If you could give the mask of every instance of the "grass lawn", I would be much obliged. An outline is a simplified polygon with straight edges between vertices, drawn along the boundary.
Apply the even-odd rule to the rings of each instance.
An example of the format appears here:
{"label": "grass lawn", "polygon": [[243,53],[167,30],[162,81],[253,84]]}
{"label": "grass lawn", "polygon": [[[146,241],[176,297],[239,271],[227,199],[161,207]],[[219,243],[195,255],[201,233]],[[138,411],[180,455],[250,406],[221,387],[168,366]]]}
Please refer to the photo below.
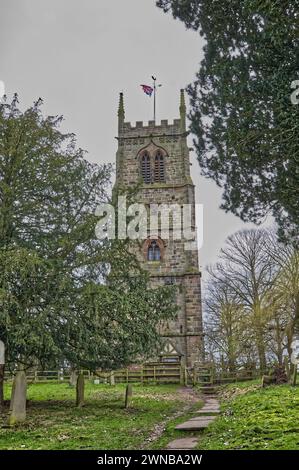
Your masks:
{"label": "grass lawn", "polygon": [[[25,423],[15,428],[10,428],[6,425],[7,421],[7,408],[0,418],[0,449],[127,449],[136,449],[147,446],[151,440],[155,440],[156,436],[150,437],[157,426],[167,420],[171,419],[179,410],[186,409],[186,398],[177,385],[149,385],[133,384],[133,393],[131,409],[124,409],[125,384],[115,386],[86,383],[85,396],[86,405],[80,410],[74,406],[75,390],[64,383],[42,383],[29,385],[28,390],[28,398],[27,419]],[[5,395],[7,400],[10,395],[10,387],[6,384]],[[195,405],[190,403],[189,408]]]}
{"label": "grass lawn", "polygon": [[237,384],[226,387],[222,393],[222,416],[216,419],[202,435],[199,442],[198,449],[220,449],[281,450],[286,449],[299,450],[299,387],[292,387],[288,385],[273,386],[262,389],[258,383],[249,382],[241,384]]}

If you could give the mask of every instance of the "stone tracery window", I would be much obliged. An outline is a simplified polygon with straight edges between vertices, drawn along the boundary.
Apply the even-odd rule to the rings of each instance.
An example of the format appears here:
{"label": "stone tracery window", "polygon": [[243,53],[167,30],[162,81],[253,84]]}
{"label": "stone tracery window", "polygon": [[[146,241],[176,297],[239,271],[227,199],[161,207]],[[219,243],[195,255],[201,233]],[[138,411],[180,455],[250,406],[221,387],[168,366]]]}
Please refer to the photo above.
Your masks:
{"label": "stone tracery window", "polygon": [[148,247],[147,256],[148,261],[160,261],[161,259],[161,253],[160,248],[156,240],[152,240]]}
{"label": "stone tracery window", "polygon": [[149,152],[144,152],[141,158],[141,175],[145,184],[146,182],[147,184],[151,183],[151,164],[150,157],[148,153]]}
{"label": "stone tracery window", "polygon": [[164,156],[160,150],[159,149],[155,156],[154,167],[154,181],[157,182],[164,182],[165,180],[165,165]]}
{"label": "stone tracery window", "polygon": [[155,144],[151,143],[148,147],[139,154],[140,174],[144,183],[149,184],[160,182],[165,182],[166,177],[165,166],[165,161],[166,153],[163,149],[159,149]]}

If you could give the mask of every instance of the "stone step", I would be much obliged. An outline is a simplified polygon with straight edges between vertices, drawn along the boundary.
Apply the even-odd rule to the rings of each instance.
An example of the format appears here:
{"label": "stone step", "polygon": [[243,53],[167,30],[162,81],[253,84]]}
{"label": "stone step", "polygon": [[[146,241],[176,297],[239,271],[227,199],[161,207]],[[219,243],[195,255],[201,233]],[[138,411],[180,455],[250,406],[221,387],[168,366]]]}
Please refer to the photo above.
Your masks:
{"label": "stone step", "polygon": [[172,450],[181,450],[194,449],[196,446],[198,442],[198,438],[192,437],[188,437],[186,438],[182,438],[172,441],[167,445],[167,449]]}
{"label": "stone step", "polygon": [[203,408],[197,411],[197,413],[201,415],[209,414],[213,415],[211,414],[218,414],[220,413],[220,409],[214,408],[206,408],[208,409]]}
{"label": "stone step", "polygon": [[209,425],[215,418],[215,416],[205,416],[201,417],[196,417],[176,426],[175,428],[176,430],[187,431],[194,431],[201,430],[209,426]]}
{"label": "stone step", "polygon": [[215,393],[216,391],[216,394],[219,389],[219,387],[214,385],[206,385],[201,387],[201,391],[203,391],[205,393],[215,394]]}

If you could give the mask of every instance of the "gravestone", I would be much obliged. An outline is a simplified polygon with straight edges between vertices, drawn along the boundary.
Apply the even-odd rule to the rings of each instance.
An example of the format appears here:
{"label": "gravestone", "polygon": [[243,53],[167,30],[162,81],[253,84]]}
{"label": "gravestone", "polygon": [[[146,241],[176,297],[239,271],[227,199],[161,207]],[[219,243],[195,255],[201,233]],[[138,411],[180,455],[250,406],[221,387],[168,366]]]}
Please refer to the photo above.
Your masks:
{"label": "gravestone", "polygon": [[0,366],[5,364],[5,346],[2,340],[0,340]]}
{"label": "gravestone", "polygon": [[3,388],[4,384],[4,378],[5,358],[5,346],[3,342],[3,341],[0,340],[0,409],[3,407],[4,403],[4,392]]}
{"label": "gravestone", "polygon": [[130,384],[128,384],[126,388],[125,401],[125,408],[128,408],[130,405],[130,403],[132,395],[132,385]]}
{"label": "gravestone", "polygon": [[11,400],[10,409],[9,424],[14,425],[25,421],[26,417],[26,393],[27,389],[26,376],[24,371],[18,371],[15,377],[13,385]]}
{"label": "gravestone", "polygon": [[76,406],[81,407],[84,405],[84,387],[85,385],[84,380],[84,376],[81,372],[78,376],[77,380],[76,389]]}
{"label": "gravestone", "polygon": [[75,370],[71,370],[69,384],[71,387],[75,387],[77,383],[77,377],[78,379],[77,371]]}
{"label": "gravestone", "polygon": [[115,378],[114,373],[115,372],[111,371],[110,376],[110,385],[115,385]]}

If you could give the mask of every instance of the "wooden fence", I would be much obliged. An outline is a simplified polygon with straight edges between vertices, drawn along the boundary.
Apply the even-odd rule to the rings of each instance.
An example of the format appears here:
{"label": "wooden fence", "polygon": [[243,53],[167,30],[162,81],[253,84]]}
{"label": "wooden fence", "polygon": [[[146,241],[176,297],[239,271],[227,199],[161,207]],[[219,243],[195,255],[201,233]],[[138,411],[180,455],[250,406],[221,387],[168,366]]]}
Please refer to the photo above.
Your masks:
{"label": "wooden fence", "polygon": [[[131,383],[136,382],[143,383],[147,383],[151,382],[156,383],[184,383],[185,379],[184,367],[179,364],[149,363],[136,368],[129,368],[112,371],[99,371],[93,372],[86,370],[81,371],[87,380],[95,381],[98,383]],[[42,371],[36,370],[29,370],[26,373],[28,383],[49,382],[66,382],[70,381],[71,375],[71,370],[66,370],[50,371],[46,370]],[[14,374],[7,371],[4,376],[5,380],[12,380]]]}
{"label": "wooden fence", "polygon": [[[218,385],[240,381],[251,380],[259,376],[258,372],[240,371],[233,373],[216,372],[212,367],[202,365],[192,368],[188,368],[178,363],[148,363],[135,368],[129,368],[112,371],[101,371],[93,372],[86,370],[81,371],[87,380],[95,381],[95,383],[150,383],[165,384],[170,383],[186,385],[194,385],[205,386]],[[30,370],[26,373],[28,383],[49,382],[70,382],[71,372],[69,369],[62,370],[48,371]],[[5,380],[12,380],[13,374],[5,371]]]}

